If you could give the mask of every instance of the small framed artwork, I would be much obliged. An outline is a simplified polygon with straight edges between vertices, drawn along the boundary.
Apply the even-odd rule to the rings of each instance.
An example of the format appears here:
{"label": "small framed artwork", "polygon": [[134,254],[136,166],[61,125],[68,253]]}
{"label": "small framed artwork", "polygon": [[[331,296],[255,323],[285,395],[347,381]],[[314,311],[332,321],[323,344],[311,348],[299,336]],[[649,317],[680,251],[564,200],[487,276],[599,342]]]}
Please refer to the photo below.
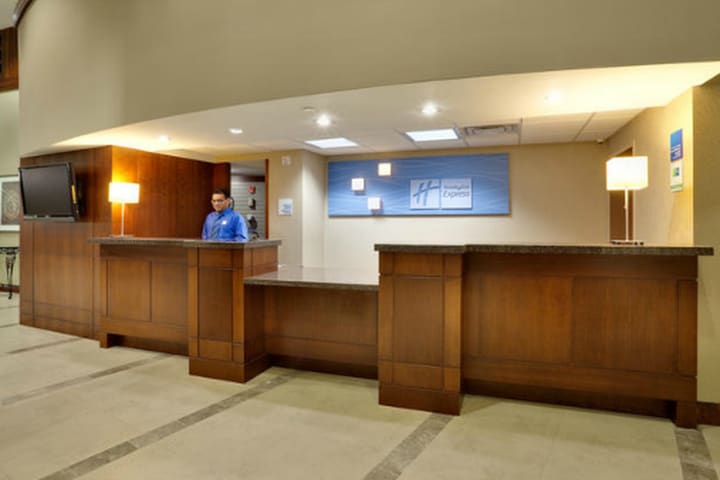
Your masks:
{"label": "small framed artwork", "polygon": [[1,197],[0,204],[0,231],[19,231],[20,219],[22,214],[19,176],[11,176],[9,177],[0,177],[0,193]]}

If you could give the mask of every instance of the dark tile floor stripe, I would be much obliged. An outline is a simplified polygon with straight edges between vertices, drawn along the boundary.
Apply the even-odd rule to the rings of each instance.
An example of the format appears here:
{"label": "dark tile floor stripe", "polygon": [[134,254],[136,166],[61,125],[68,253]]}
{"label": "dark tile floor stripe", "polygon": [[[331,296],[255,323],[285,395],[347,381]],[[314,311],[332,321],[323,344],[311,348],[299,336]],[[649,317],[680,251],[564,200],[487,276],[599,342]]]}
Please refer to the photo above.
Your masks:
{"label": "dark tile floor stripe", "polygon": [[83,340],[83,338],[77,337],[76,338],[64,339],[46,343],[14,350],[6,352],[6,355],[13,354],[21,353],[34,350],[41,349],[54,346]]}
{"label": "dark tile floor stripe", "polygon": [[40,480],[72,480],[117,460],[135,451],[159,441],[168,436],[173,434],[255,397],[285,383],[296,376],[296,373],[289,373],[268,380],[187,415],[129,440],[109,448],[104,451],[47,476]]}
{"label": "dark tile floor stripe", "polygon": [[675,434],[683,476],[683,480],[718,480],[718,474],[715,469],[713,463],[706,441],[700,430],[688,429],[675,428]]}
{"label": "dark tile floor stripe", "polygon": [[3,398],[0,402],[0,406],[7,406],[39,396],[72,386],[88,382],[93,380],[154,362],[170,356],[166,354],[161,354],[149,358],[127,363],[119,366],[78,377],[18,394]]}
{"label": "dark tile floor stripe", "polygon": [[384,459],[371,471],[365,476],[365,480],[393,480],[399,477],[407,466],[419,456],[422,452],[446,426],[453,417],[449,415],[437,414],[432,414],[407,437]]}

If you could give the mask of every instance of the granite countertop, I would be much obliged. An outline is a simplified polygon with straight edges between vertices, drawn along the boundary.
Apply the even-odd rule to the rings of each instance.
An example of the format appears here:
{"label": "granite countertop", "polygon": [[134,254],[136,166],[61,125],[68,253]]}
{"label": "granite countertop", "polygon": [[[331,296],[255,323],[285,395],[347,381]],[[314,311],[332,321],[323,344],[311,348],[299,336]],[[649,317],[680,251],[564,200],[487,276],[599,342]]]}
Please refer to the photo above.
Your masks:
{"label": "granite countertop", "polygon": [[477,244],[455,245],[428,245],[406,244],[375,244],[375,250],[380,252],[393,253],[420,253],[443,254],[479,253],[541,254],[582,254],[605,255],[639,255],[684,256],[709,256],[714,254],[713,248],[705,246],[659,245],[619,245],[607,243],[603,244],[548,244],[509,243],[505,244]]}
{"label": "granite countertop", "polygon": [[176,238],[165,238],[118,236],[110,237],[97,237],[89,238],[87,242],[105,245],[148,246],[156,246],[181,247],[192,248],[196,247],[226,249],[243,249],[256,248],[280,245],[281,240],[255,240],[248,242],[214,241],[209,241],[198,239]]}
{"label": "granite countertop", "polygon": [[244,278],[244,284],[249,285],[280,286],[292,287],[338,289],[378,291],[378,271],[308,267],[289,266],[283,265],[276,271]]}

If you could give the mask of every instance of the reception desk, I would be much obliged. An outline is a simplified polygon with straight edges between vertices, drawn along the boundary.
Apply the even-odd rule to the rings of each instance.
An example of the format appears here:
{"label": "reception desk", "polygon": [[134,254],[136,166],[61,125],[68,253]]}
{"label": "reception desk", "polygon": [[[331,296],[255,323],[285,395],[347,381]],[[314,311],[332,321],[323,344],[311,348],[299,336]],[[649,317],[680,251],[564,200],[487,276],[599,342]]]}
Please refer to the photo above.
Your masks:
{"label": "reception desk", "polygon": [[100,342],[106,347],[130,338],[185,344],[192,374],[244,382],[273,364],[379,379],[379,403],[459,415],[463,391],[672,416],[679,426],[692,427],[697,423],[697,256],[714,254],[710,247],[554,245],[377,245],[380,272],[288,267],[277,269],[277,241],[260,241],[243,244],[173,239],[131,239],[103,238],[91,240],[100,244]]}
{"label": "reception desk", "polygon": [[245,315],[246,306],[243,295],[243,282],[245,277],[276,270],[278,241],[260,240],[246,243],[202,241],[198,240],[167,238],[102,237],[89,240],[100,245],[100,266],[96,290],[99,294],[98,335],[102,348],[125,342],[129,345],[188,353],[190,374],[244,382],[268,367],[262,322],[257,316]]}
{"label": "reception desk", "polygon": [[463,391],[555,400],[572,397],[590,400],[613,398],[656,400],[673,404],[675,422],[681,426],[696,426],[697,285],[697,255],[712,255],[712,248],[688,247],[559,245],[375,245],[380,254],[379,321],[378,332],[380,403],[458,414]]}

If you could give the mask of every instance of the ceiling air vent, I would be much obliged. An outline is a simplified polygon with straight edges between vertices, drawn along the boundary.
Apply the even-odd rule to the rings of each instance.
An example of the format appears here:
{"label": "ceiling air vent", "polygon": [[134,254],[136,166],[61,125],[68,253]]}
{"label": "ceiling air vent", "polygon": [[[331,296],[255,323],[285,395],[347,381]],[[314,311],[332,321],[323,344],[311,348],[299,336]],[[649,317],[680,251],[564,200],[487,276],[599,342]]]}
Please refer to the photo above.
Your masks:
{"label": "ceiling air vent", "polygon": [[502,125],[467,126],[462,128],[465,137],[489,136],[515,134],[516,136],[519,132],[519,124],[504,124]]}

